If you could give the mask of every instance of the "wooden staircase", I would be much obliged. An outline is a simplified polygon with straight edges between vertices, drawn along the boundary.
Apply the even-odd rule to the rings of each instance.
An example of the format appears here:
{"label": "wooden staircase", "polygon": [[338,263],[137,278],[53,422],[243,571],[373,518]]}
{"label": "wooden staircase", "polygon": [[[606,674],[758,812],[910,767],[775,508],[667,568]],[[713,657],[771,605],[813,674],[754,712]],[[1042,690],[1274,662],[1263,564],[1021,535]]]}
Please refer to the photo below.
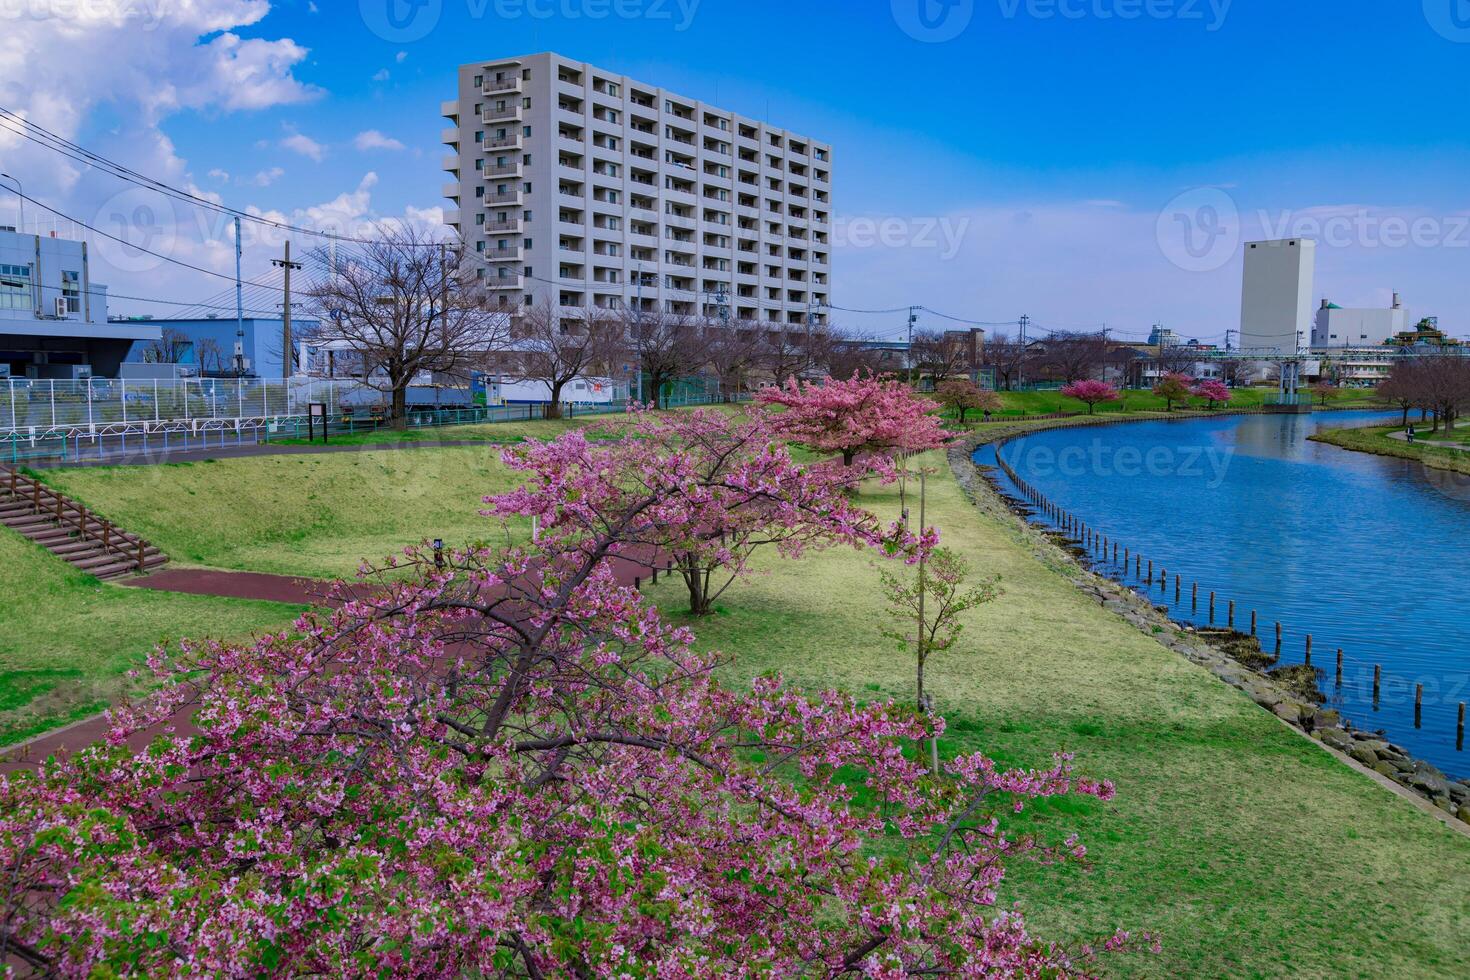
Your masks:
{"label": "wooden staircase", "polygon": [[0,523],[23,535],[79,569],[104,580],[136,573],[145,573],[167,563],[167,556],[139,536],[126,532],[37,480],[19,473],[16,469],[0,467]]}

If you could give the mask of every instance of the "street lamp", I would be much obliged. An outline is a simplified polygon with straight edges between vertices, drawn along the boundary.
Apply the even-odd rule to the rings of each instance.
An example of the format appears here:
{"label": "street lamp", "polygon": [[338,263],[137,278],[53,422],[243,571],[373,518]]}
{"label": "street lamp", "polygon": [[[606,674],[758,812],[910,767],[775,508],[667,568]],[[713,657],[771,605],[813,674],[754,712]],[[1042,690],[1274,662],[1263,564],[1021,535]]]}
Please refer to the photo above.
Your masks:
{"label": "street lamp", "polygon": [[16,177],[7,173],[0,172],[0,179],[8,179],[15,182],[18,202],[19,222],[18,231],[24,234],[24,196],[21,181]]}

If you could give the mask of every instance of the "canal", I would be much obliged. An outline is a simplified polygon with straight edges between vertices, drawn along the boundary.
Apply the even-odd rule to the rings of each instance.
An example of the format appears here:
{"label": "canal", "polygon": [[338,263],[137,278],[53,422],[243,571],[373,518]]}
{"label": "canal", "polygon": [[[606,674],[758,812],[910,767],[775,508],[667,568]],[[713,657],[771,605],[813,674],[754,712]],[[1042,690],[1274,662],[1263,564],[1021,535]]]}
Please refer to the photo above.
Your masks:
{"label": "canal", "polygon": [[[1357,728],[1385,731],[1392,740],[1451,774],[1470,774],[1470,758],[1455,742],[1458,703],[1470,699],[1470,606],[1467,602],[1467,534],[1470,530],[1470,477],[1426,469],[1418,463],[1353,452],[1307,440],[1315,430],[1397,419],[1397,414],[1353,411],[1298,415],[1243,415],[1042,431],[1007,443],[998,450],[1018,475],[1089,526],[1169,572],[1169,586],[1149,588],[1133,571],[1105,561],[1098,569],[1130,585],[1182,621],[1204,624],[1208,618],[1205,597],[1211,589],[1219,595],[1216,623],[1223,626],[1227,599],[1236,600],[1236,628],[1246,632],[1251,610],[1258,611],[1263,649],[1274,650],[1274,623],[1283,623],[1282,664],[1302,663],[1308,633],[1324,694]],[[1373,703],[1373,665],[1384,668],[1380,699]],[[1424,684],[1421,724],[1415,728],[1415,685]],[[981,447],[975,461],[994,466],[997,448]],[[1335,683],[1336,649],[1344,652],[1342,684]],[[1199,611],[1191,611],[1190,586],[1199,582]],[[1182,602],[1175,603],[1173,576],[1183,577]]]}

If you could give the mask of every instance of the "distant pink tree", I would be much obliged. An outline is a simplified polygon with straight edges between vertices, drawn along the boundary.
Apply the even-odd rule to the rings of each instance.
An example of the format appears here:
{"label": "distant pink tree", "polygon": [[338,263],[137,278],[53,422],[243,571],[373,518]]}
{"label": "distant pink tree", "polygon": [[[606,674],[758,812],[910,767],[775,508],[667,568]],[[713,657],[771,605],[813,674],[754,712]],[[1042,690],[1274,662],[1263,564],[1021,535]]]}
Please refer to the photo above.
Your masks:
{"label": "distant pink tree", "polygon": [[1164,399],[1166,403],[1166,411],[1172,412],[1175,403],[1184,402],[1189,395],[1194,381],[1190,376],[1174,372],[1164,374],[1153,387],[1154,394]]}
{"label": "distant pink tree", "polygon": [[847,467],[863,456],[910,454],[942,447],[949,436],[936,416],[939,406],[934,402],[917,396],[908,385],[895,379],[855,375],[845,382],[829,378],[819,382],[801,382],[791,377],[785,386],[762,389],[757,396],[761,405],[782,407],[786,410],[772,416],[771,425],[779,435],[818,452],[838,453]]}
{"label": "distant pink tree", "polygon": [[1213,379],[1202,379],[1195,384],[1191,390],[1192,395],[1206,400],[1210,409],[1214,409],[1218,405],[1228,404],[1232,397],[1232,391],[1221,381]]}
{"label": "distant pink tree", "polygon": [[1111,384],[1104,381],[1088,379],[1081,379],[1069,383],[1060,390],[1062,395],[1084,402],[1088,407],[1088,414],[1093,414],[1095,406],[1099,403],[1119,400],[1119,391]]}

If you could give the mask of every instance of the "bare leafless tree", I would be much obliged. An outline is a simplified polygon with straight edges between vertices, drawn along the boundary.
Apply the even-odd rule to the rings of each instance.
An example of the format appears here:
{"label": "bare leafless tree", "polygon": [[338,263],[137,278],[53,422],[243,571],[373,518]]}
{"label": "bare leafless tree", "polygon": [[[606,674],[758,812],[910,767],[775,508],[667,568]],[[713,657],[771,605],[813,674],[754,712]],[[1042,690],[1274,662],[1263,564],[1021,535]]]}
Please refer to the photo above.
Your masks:
{"label": "bare leafless tree", "polygon": [[775,384],[784,384],[788,378],[802,375],[813,366],[812,352],[805,326],[776,323],[763,325],[761,332],[762,343],[759,363]]}
{"label": "bare leafless tree", "polygon": [[1155,347],[1151,358],[1159,368],[1161,374],[1173,373],[1192,376],[1195,371],[1195,366],[1199,359],[1199,351],[1187,345],[1174,344]]}
{"label": "bare leafless tree", "polygon": [[861,334],[838,327],[830,327],[827,333],[828,341],[825,351],[821,354],[819,364],[831,377],[846,380],[856,375],[881,374],[885,366],[871,335]]}
{"label": "bare leafless tree", "polygon": [[1108,345],[1105,335],[1100,332],[1081,332],[1057,331],[1046,337],[1042,344],[1043,351],[1042,364],[1055,379],[1065,382],[1070,382],[1098,377],[1107,359]]}
{"label": "bare leafless tree", "polygon": [[148,363],[167,364],[179,364],[184,356],[191,348],[191,342],[187,335],[175,328],[166,326],[161,329],[160,339],[148,343],[142,350],[143,360]]}
{"label": "bare leafless tree", "polygon": [[984,364],[994,369],[998,383],[1005,390],[1012,390],[1013,386],[1021,380],[1024,370],[1031,364],[1033,357],[1031,348],[1014,338],[996,337],[986,344],[983,357]]}
{"label": "bare leafless tree", "polygon": [[224,370],[225,362],[225,357],[223,349],[219,341],[212,337],[203,337],[194,344],[196,362],[198,363],[201,373],[220,373]]}
{"label": "bare leafless tree", "polygon": [[968,339],[937,331],[923,331],[914,334],[911,349],[911,361],[923,376],[929,377],[936,386],[951,378],[967,374],[970,366],[971,352]]}
{"label": "bare leafless tree", "polygon": [[324,248],[313,254],[322,272],[306,292],[309,305],[320,320],[320,340],[350,349],[369,366],[361,380],[387,396],[389,420],[397,427],[404,423],[408,388],[418,374],[465,374],[492,352],[502,349],[507,341],[509,318],[503,311],[489,309],[470,269],[461,263],[462,247],[439,243],[410,226],[379,225],[369,242],[341,255]]}
{"label": "bare leafless tree", "polygon": [[624,355],[627,349],[620,318],[612,312],[594,309],[561,311],[549,302],[522,310],[512,321],[507,374],[517,380],[537,382],[546,386],[549,398],[545,411],[546,418],[561,417],[562,394],[566,385],[578,378],[610,373],[610,364]]}
{"label": "bare leafless tree", "polygon": [[710,362],[708,344],[712,331],[708,322],[694,317],[660,311],[626,312],[620,316],[623,332],[627,337],[630,351],[649,383],[644,398],[656,408],[663,407],[663,388],[682,378],[686,378],[705,370]]}
{"label": "bare leafless tree", "polygon": [[743,322],[711,323],[706,326],[706,350],[709,367],[718,380],[723,399],[729,401],[737,397],[749,387],[752,374],[758,365],[762,342],[759,329],[752,324]]}

